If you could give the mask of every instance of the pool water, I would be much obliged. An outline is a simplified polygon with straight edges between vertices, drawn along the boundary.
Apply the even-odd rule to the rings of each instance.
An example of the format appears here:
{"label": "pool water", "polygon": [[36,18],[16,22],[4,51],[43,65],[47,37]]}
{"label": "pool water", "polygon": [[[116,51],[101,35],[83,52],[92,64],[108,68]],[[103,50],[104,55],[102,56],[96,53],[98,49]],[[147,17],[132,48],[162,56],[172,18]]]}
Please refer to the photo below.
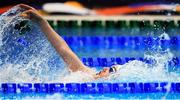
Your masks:
{"label": "pool water", "polygon": [[[18,17],[18,14],[24,10],[16,7],[0,16],[1,27],[0,25],[0,71],[1,69],[0,78],[0,83],[65,83],[83,83],[85,82],[98,84],[99,83],[133,83],[131,82],[144,83],[154,82],[163,83],[161,82],[177,83],[176,92],[171,92],[167,91],[163,93],[162,92],[152,93],[98,93],[94,94],[72,93],[23,93],[19,92],[15,93],[3,93],[3,91],[10,91],[12,90],[3,90],[1,85],[0,91],[1,99],[46,99],[76,99],[80,98],[85,99],[152,99],[179,99],[180,68],[179,55],[180,44],[179,31],[178,27],[172,27],[167,29],[156,27],[146,27],[144,26],[140,28],[131,26],[118,29],[117,27],[113,27],[105,28],[100,26],[91,28],[89,26],[72,28],[60,27],[55,29],[66,41],[72,50],[82,59],[86,60],[88,61],[82,61],[87,65],[91,65],[95,70],[99,70],[103,67],[109,67],[114,64],[121,64],[121,69],[117,73],[113,74],[106,78],[92,81],[85,81],[81,80],[82,74],[85,75],[85,73],[69,73],[65,64],[40,30],[38,25],[26,19]],[[25,21],[26,28],[17,28],[20,23],[23,24],[22,21]],[[123,63],[119,63],[119,60],[110,58],[118,58],[125,59]],[[152,62],[147,62],[139,58],[150,60]],[[126,60],[127,57],[135,58],[136,59]],[[105,60],[109,61],[104,64]],[[13,15],[13,18],[8,16]],[[104,59],[101,61],[97,59]]]}

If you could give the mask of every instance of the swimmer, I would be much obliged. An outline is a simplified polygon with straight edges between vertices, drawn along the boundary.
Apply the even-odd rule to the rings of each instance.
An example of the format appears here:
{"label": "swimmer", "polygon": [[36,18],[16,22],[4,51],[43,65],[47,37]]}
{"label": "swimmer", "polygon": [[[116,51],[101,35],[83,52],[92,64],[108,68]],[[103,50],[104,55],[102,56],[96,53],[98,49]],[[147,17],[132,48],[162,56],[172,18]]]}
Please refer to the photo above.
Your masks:
{"label": "swimmer", "polygon": [[32,7],[29,6],[24,4],[20,4],[16,6],[18,6],[26,10],[19,16],[30,19],[31,20],[39,25],[42,31],[45,35],[49,41],[56,50],[60,56],[61,56],[71,72],[82,71],[82,72],[90,74],[95,79],[104,78],[102,77],[106,77],[111,74],[109,73],[116,72],[118,70],[119,66],[113,66],[110,68],[103,68],[103,70],[98,73],[97,73],[93,70],[87,66],[85,66],[75,53],[71,50],[63,38],[55,32],[51,26],[48,23],[37,11],[37,10]]}

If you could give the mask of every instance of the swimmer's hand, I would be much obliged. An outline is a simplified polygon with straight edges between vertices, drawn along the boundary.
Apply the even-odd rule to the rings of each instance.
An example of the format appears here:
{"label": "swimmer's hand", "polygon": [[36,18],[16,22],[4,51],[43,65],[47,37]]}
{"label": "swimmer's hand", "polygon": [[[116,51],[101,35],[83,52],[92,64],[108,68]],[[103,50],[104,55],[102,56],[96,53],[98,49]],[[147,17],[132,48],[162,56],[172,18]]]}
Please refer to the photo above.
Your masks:
{"label": "swimmer's hand", "polygon": [[39,24],[43,23],[41,22],[46,22],[46,19],[45,21],[41,15],[40,15],[36,9],[30,6],[23,4],[18,4],[20,5],[16,5],[19,7],[25,10],[25,11],[20,14],[21,17],[27,18],[33,21],[34,22],[38,23]]}

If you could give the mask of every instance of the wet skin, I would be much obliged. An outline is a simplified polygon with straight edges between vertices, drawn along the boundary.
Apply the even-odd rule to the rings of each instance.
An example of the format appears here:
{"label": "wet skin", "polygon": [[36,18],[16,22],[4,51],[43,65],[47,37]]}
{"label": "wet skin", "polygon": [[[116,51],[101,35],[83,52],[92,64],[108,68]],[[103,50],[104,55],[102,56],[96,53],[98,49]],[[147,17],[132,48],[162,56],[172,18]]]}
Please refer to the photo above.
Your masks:
{"label": "wet skin", "polygon": [[104,77],[106,77],[110,74],[109,69],[110,68],[104,68],[104,69],[95,75],[99,76],[99,78]]}

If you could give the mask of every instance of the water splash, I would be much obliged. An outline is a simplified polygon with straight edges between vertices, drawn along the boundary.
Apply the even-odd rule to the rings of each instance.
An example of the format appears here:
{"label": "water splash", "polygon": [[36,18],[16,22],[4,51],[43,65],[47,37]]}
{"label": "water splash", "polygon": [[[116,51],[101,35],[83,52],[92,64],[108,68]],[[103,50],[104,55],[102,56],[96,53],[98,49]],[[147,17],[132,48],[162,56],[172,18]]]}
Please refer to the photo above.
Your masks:
{"label": "water splash", "polygon": [[[93,81],[91,76],[81,72],[77,72],[69,74],[64,64],[54,49],[41,31],[38,25],[32,22],[30,22],[32,30],[24,35],[20,35],[18,30],[14,30],[15,25],[20,22],[24,20],[28,20],[29,19],[24,19],[18,16],[23,10],[17,7],[15,7],[3,14],[0,18],[0,52],[1,50],[0,57],[0,71],[1,69],[0,78],[1,82],[82,82]],[[152,60],[153,64],[149,64],[139,61],[132,61],[125,64],[121,66],[123,68],[116,73],[109,76],[109,77],[97,80],[95,82],[107,81],[114,82],[132,82],[137,81],[135,82],[158,81],[180,81],[180,77],[177,73],[173,72],[169,72],[168,67],[168,61],[172,59],[173,55],[169,49],[162,49],[160,45],[162,39],[168,40],[169,36],[164,32],[159,38],[155,39],[155,43],[149,46],[146,52],[144,57],[148,59]],[[24,45],[18,42],[18,39],[22,39],[28,43],[28,45]],[[83,73],[83,78],[82,76]]]}
{"label": "water splash", "polygon": [[164,50],[161,46],[161,40],[170,40],[170,37],[165,33],[164,33],[159,36],[160,37],[154,38],[155,43],[154,43],[148,47],[148,49],[144,55],[144,59],[145,58],[151,62],[149,64],[144,62],[138,61],[137,60],[131,61],[121,66],[120,64],[121,69],[115,74],[111,75],[110,78],[108,78],[109,81],[120,82],[165,82],[163,81],[170,82],[179,82],[180,80],[180,74],[171,70],[169,70],[169,67],[173,67],[171,69],[176,66],[170,66],[169,63],[172,59],[174,56],[171,52],[169,48],[165,49]]}
{"label": "water splash", "polygon": [[[24,10],[18,7],[14,7],[0,17],[0,25],[1,23],[0,30],[0,52],[1,50],[0,57],[0,71],[1,69],[0,78],[1,82],[41,82],[53,80],[57,76],[55,75],[62,72],[60,71],[63,71],[65,65],[62,61],[59,56],[55,51],[55,50],[50,44],[44,35],[41,31],[39,26],[35,23],[29,21],[31,25],[32,30],[27,33],[23,35],[18,33],[21,31],[19,31],[14,29],[15,25],[25,20],[29,20],[18,16],[24,11]],[[28,45],[22,45],[22,43],[19,43],[18,39],[22,39],[27,42],[28,42]]]}

